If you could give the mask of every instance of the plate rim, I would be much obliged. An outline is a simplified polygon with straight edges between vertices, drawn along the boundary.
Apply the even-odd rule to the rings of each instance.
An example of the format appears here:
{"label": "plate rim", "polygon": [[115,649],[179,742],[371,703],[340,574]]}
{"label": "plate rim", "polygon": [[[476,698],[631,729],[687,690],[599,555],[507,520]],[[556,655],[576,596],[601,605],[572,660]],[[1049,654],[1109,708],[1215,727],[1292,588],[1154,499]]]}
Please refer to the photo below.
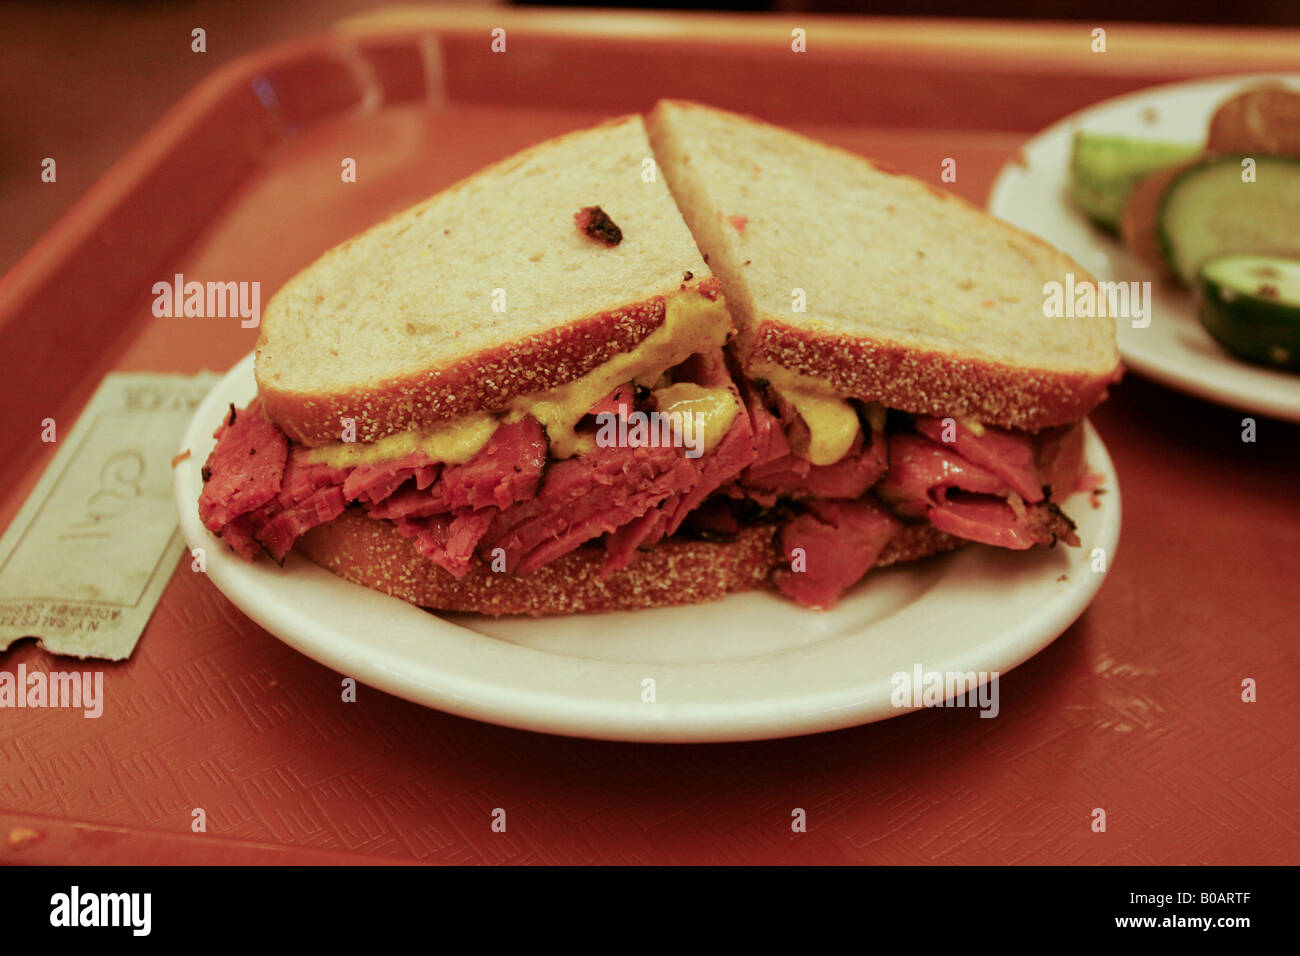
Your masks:
{"label": "plate rim", "polygon": [[[213,444],[211,430],[227,401],[254,394],[251,352],[223,375],[199,404],[181,440],[180,452],[191,451],[174,469],[173,484],[181,530],[189,549],[204,547],[208,578],[239,611],[299,653],[363,684],[428,707],[498,725],[588,739],[675,743],[722,742],[792,737],[846,728],[902,715],[910,708],[881,708],[876,699],[863,700],[864,689],[879,681],[880,674],[862,676],[826,691],[725,702],[660,703],[645,709],[610,711],[610,703],[594,697],[576,698],[457,673],[443,674],[440,682],[403,672],[398,647],[372,648],[328,625],[326,636],[304,634],[304,616],[288,602],[274,598],[275,576],[300,573],[328,575],[331,586],[355,599],[356,607],[375,606],[396,614],[414,612],[447,645],[464,646],[465,635],[478,644],[472,653],[489,660],[509,654],[522,669],[532,660],[571,661],[580,672],[595,669],[615,680],[653,668],[655,676],[723,669],[739,675],[773,656],[768,654],[749,659],[665,664],[641,664],[580,659],[489,637],[395,598],[339,578],[300,559],[283,570],[263,561],[251,565],[232,554],[201,524],[195,504],[201,483],[199,470]],[[1105,476],[1107,494],[1102,498],[1099,534],[1091,546],[1106,549],[1107,571],[1070,578],[1070,586],[1044,601],[1038,613],[1005,632],[996,652],[998,659],[974,661],[972,650],[933,664],[935,669],[1007,673],[1048,646],[1081,616],[1111,572],[1119,539],[1122,511],[1119,482],[1112,459],[1091,422],[1085,422],[1089,470]],[[261,594],[245,592],[239,578],[255,579]],[[803,653],[802,647],[777,653]]]}
{"label": "plate rim", "polygon": [[[1036,132],[1021,144],[1016,154],[1008,158],[1000,168],[988,192],[987,207],[990,213],[1022,229],[1026,228],[1003,214],[1008,204],[1006,197],[1015,187],[1017,178],[1023,174],[1016,158],[1048,138],[1086,127],[1086,120],[1092,114],[1143,102],[1153,96],[1174,92],[1189,92],[1199,87],[1212,88],[1276,79],[1300,86],[1300,73],[1284,71],[1263,71],[1252,73],[1231,74],[1158,84],[1104,99],[1068,114]],[[1235,384],[1220,385],[1202,376],[1188,373],[1183,365],[1170,365],[1171,358],[1161,350],[1153,351],[1134,346],[1131,339],[1118,334],[1119,351],[1126,366],[1174,390],[1233,409],[1261,414],[1284,421],[1300,422],[1300,403],[1288,403],[1285,399],[1245,392]],[[1279,374],[1238,361],[1240,371],[1263,377]]]}

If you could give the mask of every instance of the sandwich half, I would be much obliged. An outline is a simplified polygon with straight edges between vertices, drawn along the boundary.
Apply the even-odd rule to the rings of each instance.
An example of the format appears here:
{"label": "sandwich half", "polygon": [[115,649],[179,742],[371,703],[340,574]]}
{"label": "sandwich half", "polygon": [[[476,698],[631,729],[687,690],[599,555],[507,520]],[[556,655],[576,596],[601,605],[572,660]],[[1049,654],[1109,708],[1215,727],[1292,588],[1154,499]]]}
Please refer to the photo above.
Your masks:
{"label": "sandwich half", "polygon": [[[721,352],[734,329],[723,299],[661,177],[644,172],[652,156],[641,116],[631,116],[542,144],[485,170],[331,250],[282,288],[267,306],[255,360],[258,397],[245,410],[231,408],[206,467],[199,508],[206,525],[242,556],[283,559],[293,546],[343,576],[425,606],[490,613],[546,613],[702,599],[765,580],[771,555],[745,569],[736,549],[676,536],[698,503],[735,477],[749,455],[748,423]],[[600,441],[597,420],[629,421],[637,411],[688,419],[693,427],[636,444]],[[666,538],[676,539],[655,557],[673,562],[667,574],[634,559]]]}
{"label": "sandwich half", "polygon": [[[425,607],[492,614],[553,614],[691,603],[772,585],[807,607],[828,607],[870,569],[976,541],[1016,548],[1072,540],[1073,528],[1054,503],[1075,487],[1083,468],[1078,422],[1116,374],[1113,328],[1084,324],[1068,334],[1032,325],[1044,282],[1077,265],[937,190],[773,127],[704,107],[665,102],[645,121],[635,115],[549,141],[491,167],[328,252],[278,292],[266,309],[256,356],[257,399],[219,424],[198,507],[206,525],[242,557],[282,559],[295,547],[336,574]],[[803,289],[805,311],[790,311],[794,287]]]}
{"label": "sandwich half", "polygon": [[775,585],[802,604],[828,606],[861,577],[900,536],[928,527],[945,547],[970,541],[1018,549],[1076,541],[1073,525],[1056,504],[1075,490],[1083,471],[1081,420],[1103,397],[1120,370],[1112,318],[1058,319],[1044,315],[1044,286],[1073,274],[1079,283],[1094,281],[1067,256],[946,192],[839,149],[743,116],[688,102],[660,101],[647,119],[652,144],[683,216],[719,280],[740,333],[730,349],[760,450],[730,491],[767,505],[782,502],[791,514],[780,525]]}

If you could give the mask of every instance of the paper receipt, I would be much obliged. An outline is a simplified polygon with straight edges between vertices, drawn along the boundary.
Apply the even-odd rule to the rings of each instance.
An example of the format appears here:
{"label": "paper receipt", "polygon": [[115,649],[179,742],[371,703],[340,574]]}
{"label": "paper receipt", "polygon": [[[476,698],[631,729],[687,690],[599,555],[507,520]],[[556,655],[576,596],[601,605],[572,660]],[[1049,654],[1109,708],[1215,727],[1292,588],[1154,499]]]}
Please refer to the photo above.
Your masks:
{"label": "paper receipt", "polygon": [[82,658],[125,659],[131,655],[185,546],[178,531],[172,488],[172,461],[184,430],[199,402],[218,378],[210,372],[195,376],[155,374],[116,374],[106,377],[71,431],[64,433],[62,421],[33,423],[33,442],[52,433],[60,449],[0,542],[0,651],[19,638],[35,636],[48,652]]}

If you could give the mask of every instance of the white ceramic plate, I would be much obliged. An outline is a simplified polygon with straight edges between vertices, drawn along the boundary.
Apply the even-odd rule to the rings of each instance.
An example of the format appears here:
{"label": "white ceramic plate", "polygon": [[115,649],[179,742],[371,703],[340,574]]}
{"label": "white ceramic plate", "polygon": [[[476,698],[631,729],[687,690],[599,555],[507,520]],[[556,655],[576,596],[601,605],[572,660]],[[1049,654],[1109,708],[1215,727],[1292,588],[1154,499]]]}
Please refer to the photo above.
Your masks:
{"label": "white ceramic plate", "polygon": [[[902,714],[890,703],[891,676],[900,670],[1006,672],[1045,647],[1078,617],[1099,589],[1104,575],[1090,570],[1090,553],[1100,547],[1113,562],[1120,526],[1120,495],[1112,463],[1096,433],[1088,425],[1087,452],[1090,468],[1105,477],[1098,509],[1083,494],[1071,498],[1066,509],[1078,522],[1082,545],[1016,553],[979,547],[913,566],[874,572],[832,612],[807,612],[769,593],[739,594],[709,605],[540,619],[501,619],[433,614],[341,579],[292,553],[282,569],[270,561],[242,562],[202,526],[195,506],[201,487],[200,469],[213,445],[211,434],[231,401],[241,408],[255,393],[251,354],[228,373],[201,404],[182,443],[192,454],[175,468],[175,487],[181,528],[191,548],[205,548],[207,573],[215,585],[252,619],[302,653],[366,685],[451,713],[531,730],[596,738],[653,741],[715,741],[770,738],[837,729]],[[655,702],[642,702],[644,680],[654,680]]]}
{"label": "white ceramic plate", "polygon": [[990,195],[989,209],[996,215],[1050,241],[1104,281],[1152,281],[1152,300],[1149,328],[1134,328],[1131,320],[1118,319],[1118,340],[1123,359],[1130,368],[1172,387],[1235,408],[1300,422],[1300,375],[1271,370],[1237,360],[1218,346],[1199,324],[1191,292],[1160,283],[1150,269],[1129,255],[1121,243],[1093,227],[1066,196],[1073,133],[1083,130],[1190,143],[1204,143],[1210,115],[1220,103],[1246,87],[1270,80],[1300,88],[1300,76],[1257,74],[1162,86],[1109,100],[1065,118],[1031,139],[1022,149],[1023,165],[1013,160],[1002,169]]}

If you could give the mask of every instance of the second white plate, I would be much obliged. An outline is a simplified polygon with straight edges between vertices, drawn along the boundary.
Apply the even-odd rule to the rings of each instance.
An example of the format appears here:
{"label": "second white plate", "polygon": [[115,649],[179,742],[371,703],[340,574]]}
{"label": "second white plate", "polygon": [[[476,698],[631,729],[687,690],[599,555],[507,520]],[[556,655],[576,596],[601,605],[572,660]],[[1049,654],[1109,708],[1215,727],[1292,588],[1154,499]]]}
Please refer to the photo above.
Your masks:
{"label": "second white plate", "polygon": [[1188,143],[1204,142],[1210,116],[1220,103],[1250,85],[1272,80],[1300,88],[1300,75],[1257,75],[1229,77],[1157,87],[1105,101],[1061,120],[1031,139],[1021,150],[1022,161],[1009,161],[999,174],[989,197],[990,212],[1054,244],[1103,281],[1151,281],[1150,326],[1136,329],[1130,319],[1117,319],[1119,348],[1127,366],[1164,384],[1225,405],[1292,421],[1300,421],[1300,376],[1244,363],[1228,354],[1204,330],[1197,319],[1191,293],[1161,282],[1148,267],[1132,257],[1119,241],[1097,230],[1070,202],[1067,191],[1072,140],[1078,130]]}
{"label": "second white plate", "polygon": [[717,603],[677,608],[532,619],[437,615],[339,578],[292,553],[282,568],[267,560],[244,563],[201,525],[195,505],[202,485],[200,470],[213,445],[212,432],[230,401],[241,407],[255,394],[251,354],[222,379],[198,409],[181,446],[192,453],[175,468],[175,490],[182,531],[190,546],[205,548],[207,576],[235,605],[284,642],[346,676],[409,700],[472,718],[532,730],[595,738],[648,741],[726,741],[798,735],[856,725],[906,713],[891,702],[892,676],[903,671],[1005,673],[1049,644],[1079,616],[1100,587],[1105,574],[1093,570],[1095,548],[1109,568],[1121,528],[1119,487],[1107,450],[1089,424],[1086,449],[1090,468],[1104,477],[1097,508],[1081,493],[1065,503],[1076,522],[1083,547],[1014,552],[976,546],[950,556],[871,574],[833,611],[802,610],[770,593],[737,594]]}

